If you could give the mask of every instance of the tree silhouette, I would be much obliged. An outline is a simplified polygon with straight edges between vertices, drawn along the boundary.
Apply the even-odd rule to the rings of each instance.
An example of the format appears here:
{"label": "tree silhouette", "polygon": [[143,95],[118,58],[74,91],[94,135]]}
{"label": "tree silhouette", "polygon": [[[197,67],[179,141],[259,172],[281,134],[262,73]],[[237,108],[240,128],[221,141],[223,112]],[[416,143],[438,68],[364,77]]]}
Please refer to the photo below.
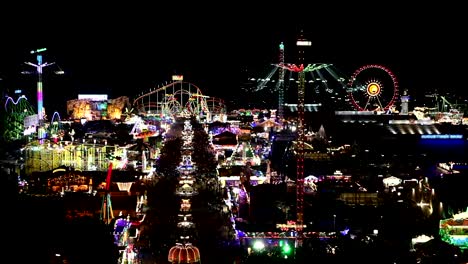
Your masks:
{"label": "tree silhouette", "polygon": [[176,137],[165,142],[163,147],[162,147],[160,156],[156,164],[158,171],[164,175],[170,177],[175,177],[178,175],[177,168],[182,159],[181,149],[182,147],[182,140],[180,137]]}
{"label": "tree silhouette", "polygon": [[201,175],[210,175],[215,173],[217,164],[213,151],[209,143],[209,139],[207,134],[203,129],[199,129],[194,131],[192,142],[192,145],[194,150],[192,154],[192,159],[195,163],[197,167],[197,172]]}

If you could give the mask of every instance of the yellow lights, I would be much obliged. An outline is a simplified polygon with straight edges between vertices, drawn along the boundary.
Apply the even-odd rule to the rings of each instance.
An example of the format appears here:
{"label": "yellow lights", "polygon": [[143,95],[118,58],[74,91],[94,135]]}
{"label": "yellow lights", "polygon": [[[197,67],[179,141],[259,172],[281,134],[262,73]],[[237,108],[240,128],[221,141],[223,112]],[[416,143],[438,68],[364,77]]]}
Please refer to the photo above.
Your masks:
{"label": "yellow lights", "polygon": [[175,81],[183,81],[184,77],[183,79],[183,75],[172,75],[172,80]]}
{"label": "yellow lights", "polygon": [[381,91],[381,87],[379,83],[375,82],[370,82],[367,86],[367,94],[372,97],[377,96],[379,95]]}
{"label": "yellow lights", "polygon": [[302,228],[306,228],[307,226],[305,224],[301,225],[297,225],[296,223],[292,221],[289,221],[285,224],[276,224],[276,227],[282,229],[280,230],[296,229],[301,227],[302,225]]}
{"label": "yellow lights", "polygon": [[430,206],[430,203],[424,202],[422,201],[416,205],[420,206],[418,207]]}

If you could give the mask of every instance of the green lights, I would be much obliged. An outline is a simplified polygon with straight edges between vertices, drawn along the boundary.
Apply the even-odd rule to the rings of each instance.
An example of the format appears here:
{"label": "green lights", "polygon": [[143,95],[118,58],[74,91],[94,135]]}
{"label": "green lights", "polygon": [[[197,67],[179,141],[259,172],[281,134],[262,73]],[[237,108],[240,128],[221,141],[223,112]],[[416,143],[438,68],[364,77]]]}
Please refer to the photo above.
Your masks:
{"label": "green lights", "polygon": [[31,55],[32,54],[43,52],[47,50],[47,48],[43,48],[39,49],[30,51]]}
{"label": "green lights", "polygon": [[249,246],[247,249],[248,256],[258,257],[258,256],[271,258],[272,259],[289,259],[294,260],[296,255],[295,246],[295,240],[286,238],[256,238],[250,241]]}
{"label": "green lights", "polygon": [[285,255],[290,255],[292,253],[292,249],[290,245],[286,242],[282,241],[280,241],[281,252]]}
{"label": "green lights", "polygon": [[283,43],[282,42],[279,46],[280,50],[284,50],[284,46],[285,47]]}
{"label": "green lights", "polygon": [[259,240],[258,240],[254,242],[253,247],[254,250],[257,251],[263,250],[265,247],[265,245],[263,241]]}

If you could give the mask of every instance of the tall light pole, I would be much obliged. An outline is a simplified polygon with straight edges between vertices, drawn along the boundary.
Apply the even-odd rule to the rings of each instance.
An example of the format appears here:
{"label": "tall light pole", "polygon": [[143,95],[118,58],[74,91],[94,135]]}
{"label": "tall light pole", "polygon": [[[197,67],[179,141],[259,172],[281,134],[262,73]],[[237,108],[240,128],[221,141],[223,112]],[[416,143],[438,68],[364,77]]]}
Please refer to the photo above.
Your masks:
{"label": "tall light pole", "polygon": [[36,59],[37,57],[37,64],[36,64],[29,62],[25,62],[25,64],[35,67],[38,75],[37,90],[37,108],[38,120],[40,124],[43,119],[44,115],[43,104],[43,96],[42,75],[42,68],[55,64],[54,63],[43,63],[41,53],[47,50],[46,48],[40,48],[42,49],[33,50],[29,53],[33,54],[37,54]]}
{"label": "tall light pole", "polygon": [[336,232],[336,214],[333,214],[333,232],[337,233]]}

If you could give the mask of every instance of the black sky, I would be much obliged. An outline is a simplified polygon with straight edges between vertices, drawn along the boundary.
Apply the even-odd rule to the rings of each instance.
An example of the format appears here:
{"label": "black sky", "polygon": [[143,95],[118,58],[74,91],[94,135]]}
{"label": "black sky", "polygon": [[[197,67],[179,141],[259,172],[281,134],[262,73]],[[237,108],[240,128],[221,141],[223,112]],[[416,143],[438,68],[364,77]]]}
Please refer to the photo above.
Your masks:
{"label": "black sky", "polygon": [[170,79],[172,74],[183,74],[186,80],[198,85],[206,95],[222,97],[237,92],[239,72],[243,68],[255,69],[260,76],[276,59],[278,42],[285,41],[288,60],[294,60],[294,43],[299,31],[303,30],[306,37],[313,42],[307,57],[311,63],[331,63],[349,74],[359,67],[368,64],[382,64],[392,70],[400,81],[400,87],[408,90],[412,93],[421,93],[429,89],[466,93],[466,20],[460,13],[463,9],[453,6],[441,6],[415,5],[411,8],[403,5],[374,6],[366,5],[358,6],[333,3],[329,6],[306,5],[302,6],[298,3],[284,7],[271,5],[264,9],[254,10],[247,5],[197,6],[181,8],[182,3],[177,3],[172,6],[153,5],[146,6],[126,5],[97,8],[90,6],[58,7],[27,12],[17,10],[9,17],[9,9],[3,9],[0,49],[0,85],[12,89],[35,90],[35,77],[18,74],[24,70],[31,70],[23,61],[35,61],[28,51],[46,46],[49,50],[44,55],[45,61],[53,61],[67,73],[62,76],[44,75],[45,103],[57,104],[48,108],[59,108],[69,99],[76,98],[79,93],[106,93],[112,96],[126,95],[132,97]]}

